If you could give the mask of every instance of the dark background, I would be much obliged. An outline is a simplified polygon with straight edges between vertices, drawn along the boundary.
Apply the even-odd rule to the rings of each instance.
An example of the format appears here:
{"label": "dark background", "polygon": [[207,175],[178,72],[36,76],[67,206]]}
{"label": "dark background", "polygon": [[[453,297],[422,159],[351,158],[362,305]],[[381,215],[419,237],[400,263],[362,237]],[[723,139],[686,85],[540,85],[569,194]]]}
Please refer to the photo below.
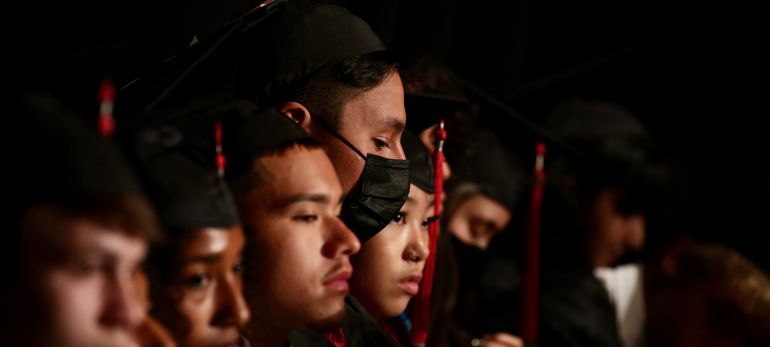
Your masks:
{"label": "dark background", "polygon": [[[770,245],[767,241],[770,182],[770,154],[768,109],[770,57],[766,48],[770,24],[759,2],[692,0],[643,2],[524,0],[507,1],[409,0],[337,0],[368,21],[389,45],[404,54],[430,56],[517,111],[520,116],[537,123],[557,102],[570,98],[610,101],[627,108],[646,125],[674,164],[678,179],[659,233],[687,232],[707,241],[721,241],[736,247],[766,270],[770,269]],[[8,9],[3,16],[9,71],[6,87],[44,82],[73,100],[92,101],[96,94],[83,95],[75,85],[95,86],[107,70],[119,86],[155,66],[186,46],[195,34],[202,38],[214,33],[221,24],[253,5],[248,0],[136,1],[80,1],[13,4],[20,9]],[[481,123],[498,131],[513,149],[527,154],[534,139],[532,132],[506,114],[482,105]]]}
{"label": "dark background", "polygon": [[[770,28],[760,4],[722,1],[658,1],[648,2],[523,0],[507,1],[348,1],[349,7],[364,18],[391,46],[404,52],[427,55],[442,61],[461,76],[497,97],[529,120],[539,122],[558,102],[571,98],[615,102],[637,116],[658,140],[674,167],[675,179],[664,219],[652,233],[688,233],[700,240],[725,242],[737,248],[768,271],[770,267],[769,216],[770,173],[769,108],[770,55],[767,49]],[[516,140],[517,136],[528,139],[525,128],[509,116],[488,107],[489,112],[481,111],[482,123],[497,131],[516,151],[531,151],[531,145]]]}

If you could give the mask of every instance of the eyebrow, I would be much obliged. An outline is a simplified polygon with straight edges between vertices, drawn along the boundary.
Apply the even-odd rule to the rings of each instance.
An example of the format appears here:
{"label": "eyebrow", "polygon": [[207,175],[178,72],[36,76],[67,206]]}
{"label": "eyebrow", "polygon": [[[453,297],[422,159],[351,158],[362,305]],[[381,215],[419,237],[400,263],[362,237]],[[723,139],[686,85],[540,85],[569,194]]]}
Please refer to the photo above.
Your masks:
{"label": "eyebrow", "polygon": [[184,263],[190,263],[199,262],[210,263],[214,263],[222,259],[222,254],[220,253],[207,253],[209,254],[205,254],[199,255],[189,258],[183,260]]}
{"label": "eyebrow", "polygon": [[279,208],[286,207],[293,204],[301,202],[311,202],[323,204],[329,204],[330,200],[329,196],[325,194],[297,194],[289,197],[279,202],[277,205]]}
{"label": "eyebrow", "polygon": [[397,131],[403,131],[405,128],[405,123],[398,118],[394,117],[386,117],[382,119],[381,119],[379,123],[388,128],[390,128]]}

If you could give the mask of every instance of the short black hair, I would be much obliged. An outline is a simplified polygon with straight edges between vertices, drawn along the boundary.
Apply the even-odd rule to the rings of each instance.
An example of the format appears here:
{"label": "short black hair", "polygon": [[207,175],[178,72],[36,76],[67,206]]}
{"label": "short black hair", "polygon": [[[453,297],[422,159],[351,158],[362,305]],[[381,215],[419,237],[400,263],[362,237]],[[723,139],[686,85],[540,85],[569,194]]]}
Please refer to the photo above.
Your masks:
{"label": "short black hair", "polygon": [[268,156],[277,155],[282,155],[289,150],[297,148],[310,150],[323,148],[321,143],[312,138],[307,138],[281,144],[272,149],[257,156],[244,165],[242,165],[229,169],[226,179],[231,191],[238,202],[245,196],[255,189],[269,182],[269,178],[265,176],[265,167],[260,163],[260,159]]}
{"label": "short black hair", "polygon": [[341,107],[345,101],[361,92],[369,90],[381,84],[386,78],[399,71],[400,60],[393,51],[382,50],[344,59],[337,63],[321,69],[285,89],[285,90],[267,98],[273,104],[278,104],[282,102],[295,101],[299,102],[325,121],[334,129],[339,128]]}

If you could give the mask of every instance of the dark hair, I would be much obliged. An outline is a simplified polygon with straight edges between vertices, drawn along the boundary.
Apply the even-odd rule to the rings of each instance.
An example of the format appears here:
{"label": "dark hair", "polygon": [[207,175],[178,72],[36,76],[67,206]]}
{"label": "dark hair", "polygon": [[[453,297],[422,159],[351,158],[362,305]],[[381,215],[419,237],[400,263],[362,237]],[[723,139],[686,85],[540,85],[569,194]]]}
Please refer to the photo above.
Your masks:
{"label": "dark hair", "polygon": [[376,87],[398,70],[400,65],[399,60],[392,51],[377,51],[345,59],[337,63],[321,69],[289,87],[285,91],[268,98],[273,104],[290,101],[296,101],[301,103],[315,114],[319,116],[333,128],[337,129],[339,125],[341,108],[345,101],[358,94]]}
{"label": "dark hair", "polygon": [[270,181],[265,174],[265,169],[259,160],[260,158],[273,155],[282,155],[289,150],[294,148],[313,149],[317,149],[322,148],[321,143],[312,138],[307,138],[300,140],[287,142],[259,155],[251,160],[248,165],[244,165],[240,167],[231,167],[226,178],[227,182],[236,201],[239,201],[242,197],[258,187]]}

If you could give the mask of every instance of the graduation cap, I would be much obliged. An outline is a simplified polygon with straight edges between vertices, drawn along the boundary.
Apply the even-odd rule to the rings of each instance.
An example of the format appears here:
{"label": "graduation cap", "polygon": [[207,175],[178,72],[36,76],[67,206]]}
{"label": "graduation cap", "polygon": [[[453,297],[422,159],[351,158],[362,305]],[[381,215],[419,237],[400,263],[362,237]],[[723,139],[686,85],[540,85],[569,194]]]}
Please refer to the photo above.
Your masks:
{"label": "graduation cap", "polygon": [[452,167],[453,175],[450,181],[455,186],[461,182],[467,182],[477,185],[484,194],[492,198],[511,210],[517,206],[523,196],[526,180],[529,175],[521,159],[506,149],[497,136],[489,130],[482,128],[478,128],[469,136],[467,144],[462,146],[456,146],[457,144],[447,143],[446,156]]}
{"label": "graduation cap", "polygon": [[[214,146],[204,146],[194,133],[186,133],[179,128],[168,125],[144,129],[137,134],[132,145],[132,156],[135,160],[138,171],[167,231],[171,234],[189,232],[207,227],[228,228],[240,224],[236,206],[232,196],[224,180],[218,173],[216,162],[217,152]],[[215,136],[215,127],[211,126],[210,133]]]}
{"label": "graduation cap", "polygon": [[67,205],[87,201],[131,195],[141,195],[142,191],[131,170],[113,144],[99,136],[82,122],[81,118],[67,111],[52,97],[41,94],[23,94],[7,104],[13,105],[4,125],[9,131],[2,137],[4,160],[10,165],[6,171],[6,191],[13,200],[13,206],[20,208],[43,202]]}
{"label": "graduation cap", "polygon": [[434,193],[434,170],[431,158],[421,140],[410,130],[406,129],[402,135],[401,142],[403,148],[406,156],[410,163],[410,182],[424,191],[428,193]]}
{"label": "graduation cap", "polygon": [[258,112],[256,106],[249,113],[232,114],[223,120],[223,131],[224,135],[222,147],[228,162],[228,172],[239,172],[248,167],[254,159],[283,145],[304,141],[311,139],[310,135],[297,125],[272,107]]}
{"label": "graduation cap", "polygon": [[419,133],[428,128],[436,124],[442,119],[449,119],[459,110],[468,105],[469,101],[459,98],[451,97],[432,93],[410,92],[405,92],[405,105],[407,116],[407,127],[416,133]]}
{"label": "graduation cap", "polygon": [[298,0],[289,3],[283,12],[272,17],[260,26],[244,35],[241,41],[241,54],[238,64],[238,75],[248,77],[240,80],[239,88],[249,98],[262,95],[274,95],[327,66],[331,66],[345,59],[385,50],[384,44],[365,22],[342,7],[334,5],[317,5],[306,1]]}
{"label": "graduation cap", "polygon": [[231,91],[253,102],[259,96],[271,94],[323,68],[347,58],[384,50],[383,44],[365,22],[341,7],[333,5],[320,5],[301,0],[283,1],[278,0],[266,2],[245,15],[225,25],[220,32],[193,45],[150,73],[125,86],[122,91],[124,101],[121,112],[124,117],[154,109],[160,105],[209,94],[213,91],[218,93]]}

